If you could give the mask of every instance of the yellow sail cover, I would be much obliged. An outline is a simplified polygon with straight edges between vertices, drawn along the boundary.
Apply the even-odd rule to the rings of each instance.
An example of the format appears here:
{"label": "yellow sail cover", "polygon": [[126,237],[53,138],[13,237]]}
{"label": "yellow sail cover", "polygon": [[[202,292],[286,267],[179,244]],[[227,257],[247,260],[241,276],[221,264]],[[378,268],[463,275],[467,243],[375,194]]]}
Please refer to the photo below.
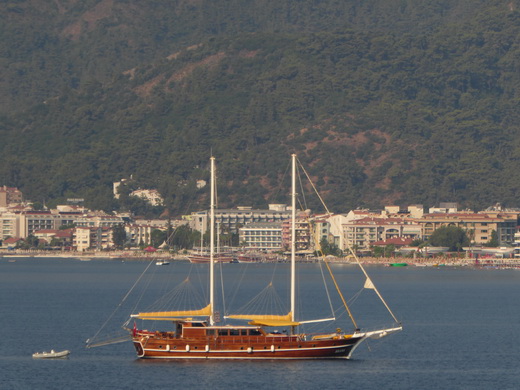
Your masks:
{"label": "yellow sail cover", "polygon": [[292,320],[292,313],[290,312],[286,315],[231,315],[226,317],[228,318],[237,319],[250,320],[249,325],[265,326],[296,326],[301,324]]}
{"label": "yellow sail cover", "polygon": [[140,313],[136,315],[132,315],[132,317],[144,320],[169,320],[178,319],[179,317],[196,316],[211,316],[211,305],[209,305],[204,308],[197,310],[173,311],[152,312],[148,312]]}

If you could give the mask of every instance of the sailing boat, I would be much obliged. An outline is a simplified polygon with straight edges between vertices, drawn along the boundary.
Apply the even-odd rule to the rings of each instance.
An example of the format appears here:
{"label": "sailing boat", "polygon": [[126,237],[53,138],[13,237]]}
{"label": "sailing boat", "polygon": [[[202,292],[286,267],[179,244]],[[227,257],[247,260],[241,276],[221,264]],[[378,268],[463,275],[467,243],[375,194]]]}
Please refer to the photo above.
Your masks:
{"label": "sailing boat", "polygon": [[[201,240],[200,249],[198,253],[189,254],[188,258],[191,263],[209,263],[210,261],[217,262],[226,263],[230,263],[234,261],[234,257],[230,254],[222,253],[218,249],[216,254],[215,252],[212,257],[208,251],[205,252],[203,249],[203,234],[201,230]],[[217,244],[219,241],[218,234],[219,230],[217,230]]]}
{"label": "sailing boat", "polygon": [[[292,155],[292,177],[291,276],[291,309],[287,315],[230,315],[225,318],[250,321],[247,325],[240,326],[216,324],[214,292],[214,216],[215,194],[215,159],[211,157],[210,258],[210,279],[209,302],[207,306],[194,310],[150,312],[142,312],[130,315],[130,319],[153,320],[161,320],[173,323],[168,331],[153,331],[137,329],[135,322],[133,329],[127,328],[130,333],[138,358],[171,359],[289,359],[350,358],[357,346],[368,338],[379,338],[401,330],[401,326],[367,332],[360,331],[354,321],[355,329],[352,333],[345,333],[338,329],[330,333],[315,335],[309,335],[297,332],[299,325],[306,323],[295,318],[296,297],[295,292],[295,279],[296,197],[296,156]],[[275,327],[287,327],[291,332],[283,333],[271,331]],[[367,278],[364,286],[376,290],[363,268]]]}

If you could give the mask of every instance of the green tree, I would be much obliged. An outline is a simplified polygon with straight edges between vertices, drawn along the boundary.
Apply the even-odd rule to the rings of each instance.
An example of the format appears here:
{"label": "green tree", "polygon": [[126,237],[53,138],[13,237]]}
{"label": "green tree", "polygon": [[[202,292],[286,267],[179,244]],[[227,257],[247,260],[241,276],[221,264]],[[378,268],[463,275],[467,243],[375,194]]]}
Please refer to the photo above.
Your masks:
{"label": "green tree", "polygon": [[499,245],[499,240],[498,233],[494,230],[492,230],[491,237],[491,238],[485,245],[485,246],[490,247],[498,247]]}
{"label": "green tree", "polygon": [[341,256],[342,252],[336,244],[333,244],[329,243],[327,239],[323,238],[320,242],[321,251],[323,255],[327,256],[328,255],[337,256]]}
{"label": "green tree", "polygon": [[114,245],[118,248],[123,248],[125,244],[127,239],[125,229],[123,224],[117,224],[119,225],[115,225],[112,229],[112,232]]}
{"label": "green tree", "polygon": [[391,244],[390,245],[382,246],[377,246],[373,247],[372,251],[374,256],[377,257],[390,257],[394,255],[395,251],[395,245]]}
{"label": "green tree", "polygon": [[455,226],[442,226],[433,232],[429,240],[429,244],[433,246],[449,247],[449,251],[459,251],[465,246],[469,246],[469,239],[467,235],[465,230],[459,227]]}
{"label": "green tree", "polygon": [[171,220],[169,217],[168,220],[166,235],[166,242],[169,247],[172,247],[172,239],[174,231],[174,229],[172,225]]}
{"label": "green tree", "polygon": [[166,236],[167,232],[158,229],[154,229],[151,233],[151,245],[156,248],[157,248],[165,241],[167,237]]}
{"label": "green tree", "polygon": [[179,249],[189,249],[193,248],[195,242],[200,243],[200,232],[192,230],[188,225],[182,225],[177,227],[172,237],[172,244],[174,248]]}
{"label": "green tree", "polygon": [[51,240],[50,245],[52,247],[59,247],[63,245],[63,242],[59,239],[55,237],[54,236]]}
{"label": "green tree", "polygon": [[17,244],[17,248],[24,249],[26,249],[37,248],[39,244],[39,239],[33,235],[32,234],[28,236],[23,241],[19,241]]}
{"label": "green tree", "polygon": [[421,247],[425,245],[426,243],[421,239],[414,239],[410,245],[410,246],[415,247]]}

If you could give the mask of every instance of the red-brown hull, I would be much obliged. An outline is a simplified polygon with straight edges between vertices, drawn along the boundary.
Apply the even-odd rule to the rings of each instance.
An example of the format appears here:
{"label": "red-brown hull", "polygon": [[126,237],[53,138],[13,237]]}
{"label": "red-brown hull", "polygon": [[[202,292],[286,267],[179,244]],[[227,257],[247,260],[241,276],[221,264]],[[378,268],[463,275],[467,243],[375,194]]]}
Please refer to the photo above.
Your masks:
{"label": "red-brown hull", "polygon": [[363,339],[363,337],[353,337],[324,340],[304,340],[297,336],[266,336],[246,338],[237,338],[233,340],[207,339],[180,339],[165,337],[143,337],[138,335],[132,338],[139,358],[170,359],[317,359],[322,358],[326,359],[337,358],[348,359],[355,348]]}
{"label": "red-brown hull", "polygon": [[[206,264],[210,263],[210,258],[209,256],[201,255],[195,255],[191,256],[188,256],[189,261],[192,263],[202,263]],[[214,257],[214,261],[218,263],[230,263],[234,261],[233,256],[228,256],[220,255]]]}

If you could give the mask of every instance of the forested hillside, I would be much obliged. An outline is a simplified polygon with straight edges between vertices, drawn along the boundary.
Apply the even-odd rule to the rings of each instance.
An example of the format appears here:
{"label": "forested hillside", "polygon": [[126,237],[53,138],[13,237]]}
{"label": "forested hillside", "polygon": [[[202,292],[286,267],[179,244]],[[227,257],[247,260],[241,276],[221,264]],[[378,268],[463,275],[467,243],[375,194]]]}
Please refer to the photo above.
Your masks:
{"label": "forested hillside", "polygon": [[105,0],[36,2],[19,0],[0,4],[1,60],[3,71],[0,77],[0,184],[19,187],[29,199],[53,204],[69,197],[84,197],[90,207],[109,209],[133,207],[125,197],[117,203],[112,196],[112,182],[133,175],[133,186],[156,188],[163,194],[172,216],[206,206],[206,189],[196,189],[195,180],[208,177],[207,164],[211,152],[217,159],[219,170],[219,200],[223,206],[252,205],[286,201],[286,190],[279,187],[291,153],[296,152],[309,171],[333,211],[345,211],[352,207],[420,203],[430,206],[442,201],[457,201],[467,207],[480,209],[496,202],[518,207],[520,142],[518,110],[520,87],[520,22],[519,1],[435,0],[307,1],[142,1]]}

